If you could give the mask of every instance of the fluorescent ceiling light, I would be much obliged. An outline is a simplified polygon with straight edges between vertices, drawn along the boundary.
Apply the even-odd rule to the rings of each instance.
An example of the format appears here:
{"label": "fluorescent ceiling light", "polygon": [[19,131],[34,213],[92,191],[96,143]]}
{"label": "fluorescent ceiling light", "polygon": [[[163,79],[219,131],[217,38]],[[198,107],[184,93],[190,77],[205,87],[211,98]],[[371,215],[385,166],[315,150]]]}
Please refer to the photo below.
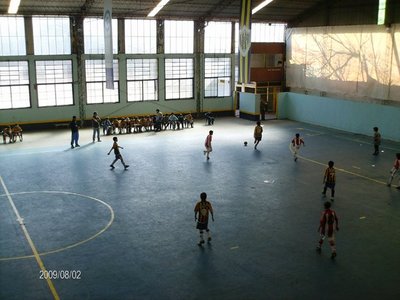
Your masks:
{"label": "fluorescent ceiling light", "polygon": [[171,0],[164,0],[160,1],[158,5],[146,16],[148,17],[154,17],[167,3]]}
{"label": "fluorescent ceiling light", "polygon": [[258,11],[262,9],[273,1],[274,0],[265,0],[265,1],[261,3],[252,10],[252,14],[254,14],[258,12]]}
{"label": "fluorescent ceiling light", "polygon": [[9,14],[16,14],[18,10],[20,4],[20,0],[11,0],[10,3],[8,11]]}

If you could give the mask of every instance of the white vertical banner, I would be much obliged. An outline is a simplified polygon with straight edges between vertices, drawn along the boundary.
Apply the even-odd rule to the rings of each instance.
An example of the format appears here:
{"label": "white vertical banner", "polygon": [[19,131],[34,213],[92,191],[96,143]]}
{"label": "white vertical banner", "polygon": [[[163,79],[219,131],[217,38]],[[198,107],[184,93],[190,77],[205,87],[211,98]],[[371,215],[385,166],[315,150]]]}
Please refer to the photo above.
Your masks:
{"label": "white vertical banner", "polygon": [[104,0],[104,12],[103,16],[104,24],[104,34],[105,56],[105,60],[106,82],[106,89],[114,89],[113,66],[113,54],[112,31],[112,0]]}

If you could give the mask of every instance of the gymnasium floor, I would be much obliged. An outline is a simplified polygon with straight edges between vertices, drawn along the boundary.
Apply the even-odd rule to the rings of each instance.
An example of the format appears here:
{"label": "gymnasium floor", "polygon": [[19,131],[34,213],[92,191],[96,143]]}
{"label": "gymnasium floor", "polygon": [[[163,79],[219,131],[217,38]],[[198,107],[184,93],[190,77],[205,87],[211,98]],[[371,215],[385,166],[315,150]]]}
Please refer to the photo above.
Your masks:
{"label": "gymnasium floor", "polygon": [[[91,129],[80,130],[80,148],[69,149],[69,130],[26,133],[22,143],[0,145],[0,239],[0,299],[183,299],[400,299],[400,191],[385,186],[396,152],[400,152],[400,143],[384,141],[379,157],[372,156],[371,138],[285,120],[265,121],[263,139],[257,152],[252,145],[254,122],[233,118],[221,118],[212,126],[206,126],[202,120],[197,121],[193,129],[135,134],[118,136],[124,159],[131,167],[124,171],[119,161],[113,171],[109,167],[114,155],[107,156],[112,136],[102,137],[102,143],[91,143]],[[321,196],[323,173],[329,160],[333,160],[338,170],[336,196],[333,206],[339,217],[340,230],[337,235],[337,258],[331,261],[329,246],[325,243],[321,255],[315,251],[320,214],[325,200]],[[193,209],[202,191],[206,191],[215,211],[215,222],[211,222],[212,243],[199,248]],[[294,163],[288,144],[297,131],[303,136],[306,146],[301,149],[299,161]],[[203,143],[209,129],[214,130],[213,147],[210,162],[203,155]],[[46,280],[44,270],[48,270],[52,279]],[[250,146],[244,147],[243,141],[248,141]],[[18,223],[16,214],[24,219]]]}

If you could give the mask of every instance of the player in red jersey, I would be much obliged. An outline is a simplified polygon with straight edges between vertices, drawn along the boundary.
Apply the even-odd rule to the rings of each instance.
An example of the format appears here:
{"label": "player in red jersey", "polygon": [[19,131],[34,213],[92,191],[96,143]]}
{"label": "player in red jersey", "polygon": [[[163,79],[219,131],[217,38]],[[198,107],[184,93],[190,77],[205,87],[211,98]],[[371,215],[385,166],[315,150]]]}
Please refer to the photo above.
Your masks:
{"label": "player in red jersey", "polygon": [[[399,172],[400,166],[400,153],[397,153],[396,156],[396,160],[395,158],[394,164],[390,172],[391,175],[390,176],[388,180],[387,186],[389,186],[390,187],[395,175]],[[399,180],[399,185],[398,183],[397,189],[400,189],[400,178]]]}
{"label": "player in red jersey", "polygon": [[201,201],[197,202],[197,203],[194,210],[195,214],[195,221],[197,221],[197,225],[196,228],[199,229],[200,235],[200,240],[198,244],[200,247],[205,242],[203,238],[203,231],[205,230],[207,233],[207,239],[209,243],[211,240],[211,236],[210,231],[208,228],[208,221],[209,215],[211,212],[212,221],[214,221],[213,210],[211,203],[207,200],[207,194],[204,192],[200,194]]}
{"label": "player in red jersey", "polygon": [[335,210],[330,209],[331,203],[327,201],[324,205],[325,210],[321,213],[320,224],[318,231],[320,234],[320,239],[316,250],[321,253],[321,248],[324,240],[327,236],[332,252],[331,257],[333,260],[336,256],[336,250],[335,243],[334,230],[339,231],[338,223],[338,219]]}
{"label": "player in red jersey", "polygon": [[295,138],[293,138],[291,143],[293,151],[294,159],[294,161],[297,161],[297,155],[300,149],[301,145],[305,146],[304,140],[301,138],[299,133],[296,133]]}
{"label": "player in red jersey", "polygon": [[328,167],[325,171],[323,180],[323,184],[325,184],[322,194],[324,198],[326,195],[327,188],[330,188],[331,190],[331,201],[334,201],[335,189],[336,178],[336,174],[333,161],[329,161],[328,163]]}

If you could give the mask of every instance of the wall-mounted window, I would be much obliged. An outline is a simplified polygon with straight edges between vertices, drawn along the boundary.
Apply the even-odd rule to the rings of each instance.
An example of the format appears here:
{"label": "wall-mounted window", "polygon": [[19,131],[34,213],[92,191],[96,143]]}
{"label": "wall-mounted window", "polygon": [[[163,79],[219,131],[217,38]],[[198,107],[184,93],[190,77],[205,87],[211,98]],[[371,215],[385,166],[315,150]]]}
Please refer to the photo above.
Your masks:
{"label": "wall-mounted window", "polygon": [[36,61],[37,93],[38,91],[38,106],[41,107],[56,106],[73,105],[72,72],[72,60],[56,60],[54,61]]}
{"label": "wall-mounted window", "polygon": [[10,61],[8,62],[0,62],[0,109],[4,109],[23,108],[30,107],[29,81],[28,68],[28,61]]}
{"label": "wall-mounted window", "polygon": [[268,23],[252,23],[251,28],[251,41],[254,42],[278,42],[282,43],[286,40],[285,39],[284,37],[285,33],[286,24]]}
{"label": "wall-mounted window", "polygon": [[205,28],[204,39],[204,53],[231,53],[231,40],[232,26],[230,22],[209,22]]}
{"label": "wall-mounted window", "polygon": [[24,24],[24,17],[16,17],[0,16],[0,56],[21,55],[26,55],[25,33]]}
{"label": "wall-mounted window", "polygon": [[126,19],[125,22],[125,52],[129,54],[153,54],[157,53],[156,36],[157,34],[156,21],[154,20]]}
{"label": "wall-mounted window", "polygon": [[118,83],[118,61],[116,60],[113,61],[114,80],[114,89],[106,89],[105,60],[85,60],[86,80],[87,102],[88,104],[103,103],[115,103],[119,102]]}
{"label": "wall-mounted window", "polygon": [[176,59],[165,59],[165,78],[166,100],[175,99],[188,99],[193,98],[194,90],[194,76],[193,59],[183,59],[180,58]]}
{"label": "wall-mounted window", "polygon": [[157,59],[127,59],[127,80],[128,98],[128,102],[137,101],[143,101],[158,100],[158,72]]}
{"label": "wall-mounted window", "polygon": [[34,47],[34,51],[35,55],[60,55],[64,54],[66,55],[71,54],[70,24],[68,17],[33,17],[32,20],[33,27]]}
{"label": "wall-mounted window", "polygon": [[[285,34],[286,24],[278,23],[252,23],[251,28],[251,42],[278,42],[282,43],[285,42]],[[235,23],[235,53],[238,53],[239,43],[239,23]]]}
{"label": "wall-mounted window", "polygon": [[174,21],[166,20],[164,24],[164,31],[165,35],[164,42],[165,53],[193,53],[194,47],[194,21]]}
{"label": "wall-mounted window", "polygon": [[[93,18],[84,18],[84,50],[85,54],[104,54],[105,50],[104,41],[104,23],[103,19]],[[118,24],[116,19],[112,19],[112,33],[113,51],[114,55],[118,53]]]}
{"label": "wall-mounted window", "polygon": [[231,58],[205,58],[205,65],[204,70],[205,74],[205,97],[222,97],[231,95],[231,78],[230,80],[231,72]]}

